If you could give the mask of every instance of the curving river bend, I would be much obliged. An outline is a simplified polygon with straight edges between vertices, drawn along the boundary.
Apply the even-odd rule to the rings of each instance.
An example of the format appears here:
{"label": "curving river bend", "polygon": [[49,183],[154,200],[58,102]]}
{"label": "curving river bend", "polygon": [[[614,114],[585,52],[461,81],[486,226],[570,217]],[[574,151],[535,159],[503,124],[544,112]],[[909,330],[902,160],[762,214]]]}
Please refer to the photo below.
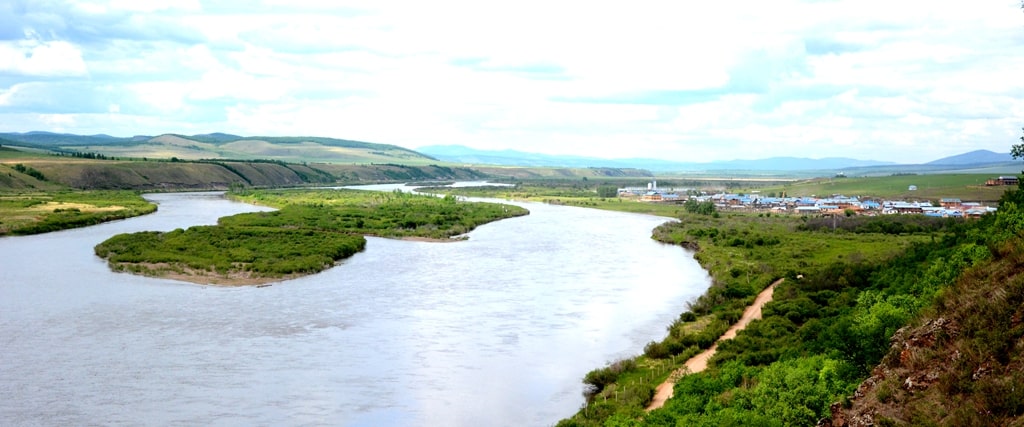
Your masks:
{"label": "curving river bend", "polygon": [[218,217],[262,209],[229,201],[217,193],[147,195],[160,206],[156,214],[92,227],[34,236],[0,238],[0,425],[147,425],[546,426],[573,414],[583,402],[581,378],[587,371],[639,352],[648,341],[664,338],[666,326],[710,285],[709,277],[685,250],[651,241],[649,232],[665,218],[522,202],[532,214],[481,226],[464,242],[432,243],[369,238],[365,251],[322,273],[264,287],[221,288],[113,273],[91,248],[113,234],[215,223]]}

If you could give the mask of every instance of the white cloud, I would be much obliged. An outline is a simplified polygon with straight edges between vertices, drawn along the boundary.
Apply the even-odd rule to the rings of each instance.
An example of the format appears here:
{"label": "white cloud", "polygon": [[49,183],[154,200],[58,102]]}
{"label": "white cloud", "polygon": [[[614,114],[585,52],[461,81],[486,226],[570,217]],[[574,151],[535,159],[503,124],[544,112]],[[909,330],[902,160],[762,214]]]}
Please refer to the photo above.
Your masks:
{"label": "white cloud", "polygon": [[179,10],[184,11],[197,12],[202,10],[199,0],[148,0],[144,1],[130,0],[113,0],[109,2],[112,9],[129,11],[134,12],[150,13],[171,10]]}
{"label": "white cloud", "polygon": [[[33,3],[28,14],[14,18],[31,32],[25,40],[0,42],[0,73],[11,76],[0,90],[0,124],[13,130],[31,130],[48,122],[25,119],[24,113],[62,105],[70,120],[60,126],[113,134],[163,133],[195,129],[246,134],[319,135],[418,146],[457,143],[482,148],[511,148],[549,153],[621,156],[627,149],[685,161],[791,155],[814,157],[842,156],[888,160],[927,160],[980,148],[1004,151],[1018,138],[1024,109],[1024,55],[1024,15],[1014,0],[974,3],[951,0],[778,1],[744,4],[643,1],[628,3],[526,1],[505,3],[440,0],[434,2],[271,0],[241,6],[217,2],[115,1]],[[84,83],[103,89],[79,90]]]}
{"label": "white cloud", "polygon": [[[87,1],[78,0],[68,2],[72,8],[76,9],[85,13],[96,15],[107,14],[118,11],[146,13],[173,11],[184,11],[197,12],[203,9],[202,8],[199,0],[148,0],[144,1],[124,0],[115,0]],[[68,5],[61,5],[65,7]]]}
{"label": "white cloud", "polygon": [[56,132],[64,132],[75,127],[77,125],[74,115],[62,114],[42,114],[38,116],[38,120],[42,123],[46,125],[48,129],[52,129]]}
{"label": "white cloud", "polygon": [[77,76],[86,75],[88,71],[80,50],[72,44],[65,41],[54,41],[42,42],[34,40],[26,40],[17,42],[0,42],[0,73],[9,73],[33,76]]}
{"label": "white cloud", "polygon": [[133,96],[149,106],[155,111],[164,114],[175,111],[179,111],[186,107],[186,97],[190,88],[190,84],[179,82],[167,81],[169,82],[147,82],[131,84],[125,87]]}

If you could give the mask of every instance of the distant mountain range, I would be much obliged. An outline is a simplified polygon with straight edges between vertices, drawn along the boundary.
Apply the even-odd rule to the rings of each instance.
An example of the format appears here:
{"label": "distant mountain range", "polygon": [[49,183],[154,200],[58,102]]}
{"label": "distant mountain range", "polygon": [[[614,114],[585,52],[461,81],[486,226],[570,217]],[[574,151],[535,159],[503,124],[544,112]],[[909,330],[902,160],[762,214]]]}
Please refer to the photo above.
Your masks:
{"label": "distant mountain range", "polygon": [[998,163],[1015,162],[1010,153],[998,153],[987,150],[977,150],[970,152],[943,158],[926,163],[926,165],[971,165]]}
{"label": "distant mountain range", "polygon": [[891,163],[843,158],[834,158],[814,159],[790,157],[779,157],[757,160],[742,160],[720,161],[706,163],[682,162],[645,158],[617,159],[608,159],[578,156],[558,156],[524,152],[513,150],[480,150],[458,145],[438,145],[422,147],[417,151],[442,160],[458,163],[545,167],[602,167],[635,168],[657,171],[751,170],[760,171],[809,170],[838,169],[854,167],[886,165]]}
{"label": "distant mountain range", "polygon": [[985,149],[939,159],[922,165],[901,165],[897,163],[836,157],[817,159],[793,157],[777,157],[754,160],[715,161],[706,163],[669,161],[656,159],[635,158],[629,159],[610,159],[576,156],[558,156],[509,150],[480,150],[458,145],[436,145],[419,148],[419,152],[444,161],[468,164],[485,164],[515,166],[554,167],[608,167],[645,169],[653,171],[695,172],[704,171],[833,171],[897,170],[909,169],[910,173],[955,167],[973,167],[1011,163],[1015,160],[1007,153],[995,153]]}

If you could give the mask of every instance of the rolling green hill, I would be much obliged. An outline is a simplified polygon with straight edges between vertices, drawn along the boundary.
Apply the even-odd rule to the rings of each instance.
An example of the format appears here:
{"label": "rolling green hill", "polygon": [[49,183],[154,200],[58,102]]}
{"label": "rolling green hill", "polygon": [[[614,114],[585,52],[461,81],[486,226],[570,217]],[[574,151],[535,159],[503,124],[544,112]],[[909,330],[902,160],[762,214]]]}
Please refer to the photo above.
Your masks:
{"label": "rolling green hill", "polygon": [[415,165],[438,163],[436,159],[399,146],[321,137],[248,137],[219,133],[189,136],[174,134],[166,134],[153,137],[145,136],[122,138],[100,135],[90,136],[41,132],[23,133],[0,133],[0,145],[10,145],[68,153],[92,153],[110,157],[144,159],[172,159],[197,160],[201,159],[242,160],[270,159],[294,163],[314,162],[321,163],[397,163]]}

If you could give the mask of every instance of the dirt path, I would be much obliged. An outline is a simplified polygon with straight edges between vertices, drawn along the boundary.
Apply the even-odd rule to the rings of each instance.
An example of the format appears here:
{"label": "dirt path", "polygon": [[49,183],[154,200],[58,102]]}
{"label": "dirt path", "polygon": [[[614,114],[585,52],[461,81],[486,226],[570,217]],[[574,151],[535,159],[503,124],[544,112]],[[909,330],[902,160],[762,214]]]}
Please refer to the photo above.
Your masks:
{"label": "dirt path", "polygon": [[752,320],[761,318],[763,305],[772,300],[774,288],[784,279],[779,279],[773,283],[759,294],[752,305],[748,306],[742,314],[741,319],[725,332],[712,347],[687,360],[682,368],[676,370],[661,384],[657,386],[655,394],[650,404],[645,410],[649,411],[661,408],[668,399],[672,397],[675,380],[685,374],[700,372],[707,368],[707,363],[717,350],[718,342],[735,338],[738,331],[744,329]]}

